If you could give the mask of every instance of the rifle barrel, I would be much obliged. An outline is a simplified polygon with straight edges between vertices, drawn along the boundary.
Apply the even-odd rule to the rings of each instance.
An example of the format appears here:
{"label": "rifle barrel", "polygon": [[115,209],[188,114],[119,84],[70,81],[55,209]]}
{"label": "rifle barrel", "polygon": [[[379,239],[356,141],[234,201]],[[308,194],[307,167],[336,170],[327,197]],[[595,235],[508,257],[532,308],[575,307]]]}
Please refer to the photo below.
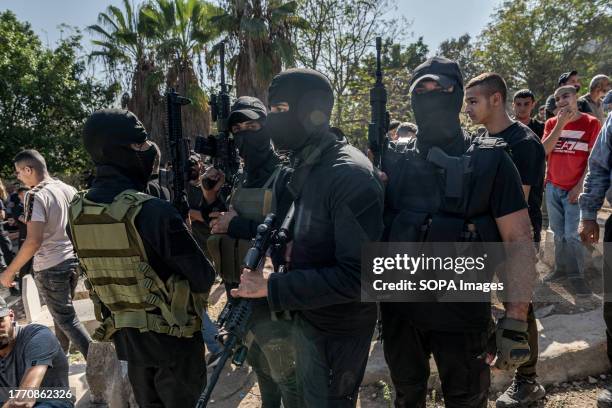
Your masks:
{"label": "rifle barrel", "polygon": [[378,84],[382,84],[382,74],[381,59],[382,45],[382,41],[381,37],[376,37],[376,83]]}
{"label": "rifle barrel", "polygon": [[236,336],[232,336],[227,341],[224,351],[213,371],[210,378],[204,391],[199,398],[195,408],[200,408],[207,407],[209,401],[212,395],[212,393],[228,359],[232,356],[234,347],[238,340]]}

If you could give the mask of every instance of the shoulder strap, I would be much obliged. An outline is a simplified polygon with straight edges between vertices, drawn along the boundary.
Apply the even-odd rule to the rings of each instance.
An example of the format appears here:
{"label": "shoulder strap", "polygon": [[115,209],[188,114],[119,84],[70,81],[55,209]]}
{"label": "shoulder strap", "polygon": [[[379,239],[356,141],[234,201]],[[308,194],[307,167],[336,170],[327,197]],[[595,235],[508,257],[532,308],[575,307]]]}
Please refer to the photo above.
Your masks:
{"label": "shoulder strap", "polygon": [[125,190],[116,196],[108,209],[108,214],[118,221],[123,221],[126,215],[132,208],[141,206],[145,202],[153,198],[152,196],[133,190]]}
{"label": "shoulder strap", "polygon": [[277,177],[280,172],[281,168],[281,167],[279,164],[263,186],[262,188],[266,189],[270,187],[276,181]]}
{"label": "shoulder strap", "polygon": [[317,146],[307,146],[300,154],[300,156],[295,158],[294,165],[294,171],[291,176],[287,187],[295,201],[299,198],[301,194],[303,186],[308,179],[311,171],[318,163],[324,151],[331,147],[336,143],[343,143],[336,140],[335,136],[331,135],[332,137],[323,138]]}

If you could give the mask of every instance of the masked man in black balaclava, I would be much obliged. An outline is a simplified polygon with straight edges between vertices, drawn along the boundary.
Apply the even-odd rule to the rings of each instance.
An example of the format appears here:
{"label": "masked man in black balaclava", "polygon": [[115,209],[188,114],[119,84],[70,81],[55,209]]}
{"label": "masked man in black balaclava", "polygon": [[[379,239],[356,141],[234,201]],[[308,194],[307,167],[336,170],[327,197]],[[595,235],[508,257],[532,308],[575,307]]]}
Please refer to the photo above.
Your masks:
{"label": "masked man in black balaclava", "polygon": [[[393,242],[519,242],[517,257],[525,260],[518,271],[513,269],[509,272],[523,285],[524,296],[511,297],[520,301],[505,303],[506,315],[497,324],[497,368],[512,369],[529,358],[526,316],[535,269],[530,223],[519,176],[508,154],[494,143],[471,143],[462,129],[459,118],[464,94],[462,76],[458,65],[453,61],[435,56],[417,67],[413,74],[410,90],[411,102],[418,129],[416,146],[394,162],[393,167],[382,165],[388,177],[385,204],[385,240]],[[486,407],[489,384],[489,365],[496,353],[488,354],[487,344],[492,323],[490,301],[454,303],[436,301],[436,293],[429,293],[428,303],[406,297],[406,303],[381,303],[384,353],[396,392],[395,407],[425,407],[431,353],[435,358],[440,376],[446,407]],[[516,280],[506,287],[509,294],[518,294]]]}
{"label": "masked man in black balaclava", "polygon": [[[275,181],[282,168],[281,161],[273,150],[268,132],[262,128],[266,119],[266,108],[260,100],[254,97],[242,96],[232,105],[228,119],[228,126],[232,133],[240,156],[244,162],[243,172],[239,176],[227,202],[221,200],[218,193],[224,182],[223,174],[215,168],[209,168],[203,176],[202,187],[204,198],[201,212],[210,225],[212,235],[207,241],[208,249],[228,292],[240,283],[241,265],[260,224],[268,213],[274,212],[281,221],[291,204],[291,198],[285,187]],[[253,301],[253,313],[249,323],[249,330],[253,338],[247,357],[249,363],[256,373],[262,398],[262,406],[266,408],[280,408],[281,402],[285,408],[292,408],[302,406],[295,375],[295,351],[290,340],[290,320],[273,321],[266,298]],[[209,364],[213,364],[218,355],[209,356]],[[278,200],[272,199],[275,192]]]}
{"label": "masked man in black balaclava", "polygon": [[383,188],[366,156],[328,129],[333,103],[333,93],[328,79],[319,72],[306,69],[290,69],[276,76],[269,87],[269,102],[271,109],[264,128],[269,134],[276,149],[291,151],[294,171],[283,174],[289,179],[287,187],[293,196],[295,213],[287,274],[265,274],[244,269],[239,288],[232,291],[233,296],[252,297],[266,297],[272,311],[293,311],[293,339],[297,356],[296,373],[307,407],[352,407],[356,405],[359,387],[364,374],[376,317],[376,306],[371,303],[360,303],[360,280],[361,248],[364,243],[378,240],[382,231]]}
{"label": "masked man in black balaclava", "polygon": [[214,280],[214,269],[196,243],[177,210],[168,202],[142,193],[151,175],[158,151],[149,139],[143,126],[133,113],[123,110],[106,109],[93,113],[84,125],[84,145],[96,166],[96,177],[90,190],[78,193],[70,208],[70,233],[82,267],[92,287],[91,296],[103,322],[93,335],[96,340],[113,340],[119,359],[128,361],[128,373],[139,407],[193,407],[207,381],[199,314]]}

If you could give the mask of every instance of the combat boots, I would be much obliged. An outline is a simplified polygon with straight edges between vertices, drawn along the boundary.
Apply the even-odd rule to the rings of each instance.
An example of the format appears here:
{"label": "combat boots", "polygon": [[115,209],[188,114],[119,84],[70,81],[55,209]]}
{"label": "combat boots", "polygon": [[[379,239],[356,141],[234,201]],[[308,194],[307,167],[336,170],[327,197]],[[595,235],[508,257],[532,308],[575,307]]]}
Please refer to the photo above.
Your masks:
{"label": "combat boots", "polygon": [[509,387],[496,401],[496,408],[511,408],[526,407],[530,404],[543,398],[546,394],[545,390],[536,380],[521,376],[517,374]]}

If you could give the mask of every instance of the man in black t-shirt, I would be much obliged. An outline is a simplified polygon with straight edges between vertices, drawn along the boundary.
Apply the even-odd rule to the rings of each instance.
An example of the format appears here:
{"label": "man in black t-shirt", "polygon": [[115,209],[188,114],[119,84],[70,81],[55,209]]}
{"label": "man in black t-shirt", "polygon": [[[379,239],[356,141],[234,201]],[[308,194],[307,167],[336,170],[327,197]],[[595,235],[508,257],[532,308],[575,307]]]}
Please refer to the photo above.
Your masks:
{"label": "man in black t-shirt", "polygon": [[[534,233],[534,241],[536,244],[536,248],[539,248],[543,223],[543,197],[544,183],[543,178],[539,177],[531,183],[526,182],[528,177],[537,175],[537,171],[530,171],[530,167],[546,170],[546,155],[536,158],[524,153],[518,154],[513,154],[513,159],[521,175],[524,186],[531,186],[528,197],[529,213]],[[514,119],[530,128],[541,141],[544,131],[544,123],[530,116],[535,104],[535,95],[528,89],[518,90],[514,95],[512,107],[514,111]],[[512,140],[519,140],[515,138],[511,140],[506,139],[513,151],[523,147],[513,145]],[[521,168],[521,162],[526,164],[526,168]],[[537,160],[532,163],[531,160]]]}
{"label": "man in black t-shirt", "polygon": [[528,89],[523,89],[518,91],[514,94],[512,106],[514,114],[514,119],[530,128],[540,140],[542,138],[544,130],[544,123],[531,116],[533,110],[535,106],[535,95]]}
{"label": "man in black t-shirt", "polygon": [[[542,200],[545,165],[545,151],[536,134],[523,123],[511,120],[505,109],[507,90],[505,82],[500,75],[493,73],[486,73],[475,78],[466,85],[466,94],[467,112],[473,122],[485,126],[489,136],[502,139],[509,145],[512,159],[519,172],[525,197],[528,201],[530,219],[532,223],[534,242],[539,245],[542,220],[540,208]],[[529,333],[529,342],[532,358],[517,369],[514,383],[496,402],[497,407],[508,407],[521,406],[544,398],[545,390],[536,380],[536,366],[538,355],[537,327],[532,305],[530,305],[528,317]],[[523,90],[515,93],[513,106],[518,119],[530,118],[531,108],[523,102],[531,99],[531,107],[535,99],[529,90]]]}

